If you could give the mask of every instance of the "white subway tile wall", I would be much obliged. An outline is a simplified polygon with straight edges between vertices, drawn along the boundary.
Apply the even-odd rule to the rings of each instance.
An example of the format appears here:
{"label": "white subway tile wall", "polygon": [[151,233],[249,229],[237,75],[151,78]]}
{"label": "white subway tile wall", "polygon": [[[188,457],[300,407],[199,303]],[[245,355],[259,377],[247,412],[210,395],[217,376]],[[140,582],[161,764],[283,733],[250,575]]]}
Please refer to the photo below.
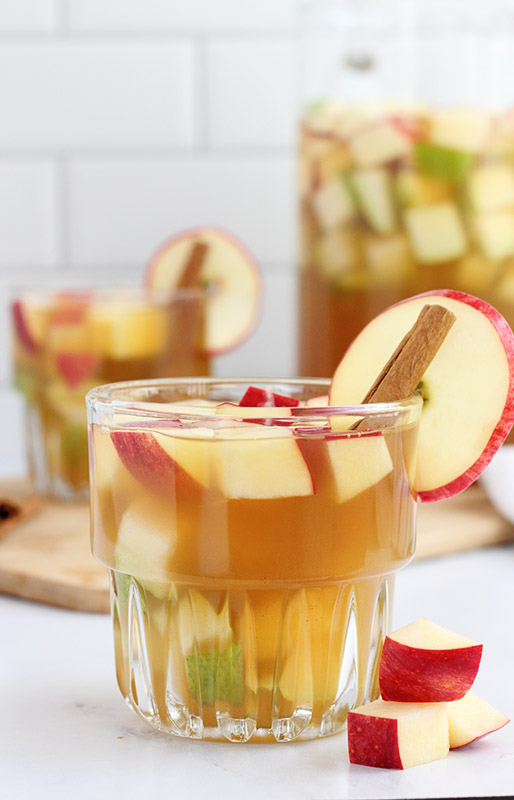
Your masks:
{"label": "white subway tile wall", "polygon": [[22,402],[10,385],[8,302],[12,287],[52,284],[139,284],[146,261],[159,243],[174,231],[199,224],[216,224],[233,232],[251,250],[264,272],[266,297],[259,331],[236,351],[218,359],[215,368],[219,375],[253,374],[260,375],[295,374],[295,321],[296,317],[294,171],[295,109],[294,22],[295,0],[188,0],[184,3],[155,0],[1,0],[0,5],[0,347],[0,464],[4,474],[20,474],[25,471]]}

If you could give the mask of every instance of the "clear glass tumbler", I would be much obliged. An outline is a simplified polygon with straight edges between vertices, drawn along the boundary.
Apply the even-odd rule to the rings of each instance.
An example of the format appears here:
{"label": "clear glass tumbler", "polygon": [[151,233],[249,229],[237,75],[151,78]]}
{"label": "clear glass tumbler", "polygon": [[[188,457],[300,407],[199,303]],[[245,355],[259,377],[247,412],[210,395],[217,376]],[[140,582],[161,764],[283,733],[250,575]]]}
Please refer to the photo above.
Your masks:
{"label": "clear glass tumbler", "polygon": [[209,375],[209,359],[203,346],[205,291],[189,289],[171,293],[129,289],[41,290],[21,292],[11,304],[13,375],[15,386],[23,393],[26,403],[26,436],[29,468],[33,484],[39,493],[60,500],[86,500],[88,496],[88,455],[85,395],[93,386],[110,381],[155,378],[184,374]]}
{"label": "clear glass tumbler", "polygon": [[[411,478],[415,469],[421,400],[418,396],[398,403],[338,408],[326,406],[327,380],[225,380],[200,378],[114,384],[94,389],[87,395],[91,464],[92,550],[96,558],[110,569],[117,680],[122,694],[130,706],[156,730],[185,737],[235,741],[286,741],[331,735],[343,728],[349,709],[378,697],[378,660],[390,618],[394,573],[409,562],[414,553],[416,500]],[[249,384],[290,398],[288,407],[251,407],[238,405]]]}
{"label": "clear glass tumbler", "polygon": [[329,376],[358,332],[385,307],[406,297],[435,288],[451,288],[477,295],[494,305],[514,327],[514,83],[514,13],[512,5],[488,0],[314,0],[301,4],[299,40],[300,103],[299,168],[300,244],[299,374]]}

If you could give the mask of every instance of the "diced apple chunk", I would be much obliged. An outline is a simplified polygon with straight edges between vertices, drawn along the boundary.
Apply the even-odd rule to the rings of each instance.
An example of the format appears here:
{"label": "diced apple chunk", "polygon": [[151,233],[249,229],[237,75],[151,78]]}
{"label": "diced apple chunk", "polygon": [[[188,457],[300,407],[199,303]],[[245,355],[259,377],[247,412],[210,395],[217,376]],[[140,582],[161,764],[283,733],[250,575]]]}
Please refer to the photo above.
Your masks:
{"label": "diced apple chunk", "polygon": [[430,140],[442,146],[474,153],[480,152],[485,146],[490,130],[490,120],[485,114],[467,109],[452,109],[434,113],[431,118],[430,127]]}
{"label": "diced apple chunk", "polygon": [[364,254],[367,268],[371,275],[382,283],[392,283],[401,281],[408,277],[413,268],[413,255],[407,237],[402,233],[398,233],[391,236],[383,237],[370,234],[364,242]]}
{"label": "diced apple chunk", "polygon": [[380,699],[356,709],[348,714],[348,743],[350,763],[394,769],[404,769],[445,758],[449,751],[449,737],[446,704],[409,704],[389,702]]}
{"label": "diced apple chunk", "polygon": [[511,209],[487,213],[477,214],[475,220],[475,226],[479,242],[485,255],[491,259],[501,259],[514,253],[514,209]]}
{"label": "diced apple chunk", "polygon": [[493,211],[514,205],[514,170],[506,164],[492,164],[479,167],[473,170],[469,177],[469,194],[473,208],[478,211]]}
{"label": "diced apple chunk", "polygon": [[385,169],[379,167],[357,170],[352,174],[351,179],[357,198],[359,208],[368,224],[376,231],[384,236],[390,234],[395,230],[397,222],[394,204],[390,173]]}
{"label": "diced apple chunk", "polygon": [[309,496],[314,493],[313,482],[309,470],[292,432],[285,428],[276,428],[268,426],[249,424],[243,427],[228,429],[221,432],[212,449],[215,454],[216,483],[225,496],[232,499],[268,499],[282,497]]}
{"label": "diced apple chunk", "polygon": [[351,219],[355,214],[355,208],[350,194],[341,177],[336,177],[323,184],[312,195],[312,207],[318,222],[321,228],[326,231],[335,228]]}
{"label": "diced apple chunk", "polygon": [[348,145],[354,161],[359,167],[372,167],[382,165],[404,157],[408,154],[411,148],[411,139],[399,130],[397,126],[387,120],[382,120],[353,135],[349,140]]}
{"label": "diced apple chunk", "polygon": [[194,589],[185,593],[180,597],[178,609],[178,628],[180,644],[182,653],[187,656],[193,652],[195,647],[201,650],[212,648],[221,651],[225,649],[232,643],[233,633],[230,621],[230,610],[227,598],[218,612],[200,591]]}
{"label": "diced apple chunk", "polygon": [[313,263],[319,273],[329,280],[337,278],[351,271],[358,265],[358,238],[352,230],[336,229],[325,233],[320,237],[314,246],[312,254]]}
{"label": "diced apple chunk", "polygon": [[141,358],[153,356],[164,347],[167,336],[167,318],[163,309],[148,308],[135,306],[128,308],[126,302],[97,303],[91,307],[89,325],[90,346],[96,352],[113,359],[120,360],[130,358]]}
{"label": "diced apple chunk", "polygon": [[386,637],[382,652],[379,671],[380,692],[384,700],[404,702],[444,702],[460,699],[470,688],[477,674],[482,654],[482,645],[468,638],[444,628],[424,618],[420,618]]}
{"label": "diced apple chunk", "polygon": [[437,204],[452,199],[453,192],[451,184],[447,181],[424,175],[419,172],[412,169],[403,169],[398,172],[396,177],[395,186],[399,202],[403,207],[423,206]]}
{"label": "diced apple chunk", "polygon": [[156,502],[144,494],[134,501],[125,511],[120,521],[113,558],[116,570],[139,578],[151,590],[157,588],[156,594],[160,594],[161,585],[169,581],[169,561],[175,550],[177,538],[173,515],[169,507]]}
{"label": "diced apple chunk", "polygon": [[447,703],[450,743],[450,749],[458,748],[499,729],[507,724],[511,720],[473,692],[469,691],[464,697],[459,700]]}
{"label": "diced apple chunk", "polygon": [[457,207],[449,202],[435,205],[408,209],[405,213],[405,221],[407,230],[416,259],[423,263],[437,263],[453,260],[462,256],[466,250],[467,244],[464,228]]}
{"label": "diced apple chunk", "polygon": [[392,471],[393,465],[390,453],[384,438],[381,434],[357,435],[353,434],[327,439],[326,443],[330,465],[335,485],[338,502],[345,502],[365,490],[376,484]]}

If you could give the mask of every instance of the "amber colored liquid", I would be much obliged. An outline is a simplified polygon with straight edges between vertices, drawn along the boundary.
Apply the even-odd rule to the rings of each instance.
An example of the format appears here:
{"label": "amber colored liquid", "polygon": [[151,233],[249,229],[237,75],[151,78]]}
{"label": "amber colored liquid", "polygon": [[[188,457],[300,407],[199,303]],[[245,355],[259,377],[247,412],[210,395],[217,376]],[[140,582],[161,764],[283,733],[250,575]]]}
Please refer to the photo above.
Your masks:
{"label": "amber colored liquid", "polygon": [[[405,467],[406,455],[414,446],[415,431],[392,431],[385,434],[394,467],[382,480],[344,502],[339,502],[326,466],[323,436],[310,440],[304,453],[316,483],[315,495],[266,499],[228,499],[220,490],[204,488],[192,495],[171,486],[168,495],[143,487],[120,462],[106,477],[109,431],[95,426],[93,433],[94,473],[92,499],[92,538],[94,555],[111,569],[117,677],[122,694],[142,717],[160,730],[184,736],[237,740],[284,739],[331,734],[342,728],[349,708],[377,697],[377,672],[381,643],[388,626],[393,573],[412,558],[414,545],[415,504]],[[120,571],[119,530],[135,502],[140,514],[132,542],[135,557],[131,580]],[[155,539],[145,538],[145,525],[175,542],[166,558],[153,564],[151,574],[137,574]]]}
{"label": "amber colored liquid", "polygon": [[[13,363],[15,384],[27,397],[27,437],[29,441],[29,466],[33,484],[44,493],[64,499],[87,499],[89,483],[88,449],[85,395],[94,386],[117,381],[188,375],[209,375],[209,360],[202,348],[203,332],[203,312],[199,303],[149,308],[148,312],[158,324],[149,336],[146,352],[141,352],[141,344],[135,335],[135,347],[140,350],[134,354],[122,343],[123,331],[130,331],[131,316],[136,317],[141,311],[127,306],[125,324],[119,340],[111,345],[104,330],[86,319],[60,326],[52,321],[57,309],[62,316],[66,309],[66,301],[44,304],[32,313],[43,338],[38,350],[29,350],[13,324]],[[58,360],[63,351],[70,360],[91,357],[92,365],[80,379],[70,382],[60,370]]]}

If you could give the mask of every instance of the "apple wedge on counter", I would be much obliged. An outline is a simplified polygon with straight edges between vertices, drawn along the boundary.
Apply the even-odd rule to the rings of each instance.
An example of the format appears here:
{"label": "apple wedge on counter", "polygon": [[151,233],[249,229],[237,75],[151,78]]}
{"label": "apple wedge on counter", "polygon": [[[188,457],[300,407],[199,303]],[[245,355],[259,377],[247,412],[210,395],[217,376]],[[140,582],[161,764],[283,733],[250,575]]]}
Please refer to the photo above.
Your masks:
{"label": "apple wedge on counter", "polygon": [[425,619],[421,618],[386,637],[380,660],[379,675],[382,698],[349,712],[347,732],[350,763],[393,769],[404,769],[444,758],[451,749],[457,749],[501,728],[510,721],[507,717],[469,690],[477,674],[482,652],[482,645]]}

